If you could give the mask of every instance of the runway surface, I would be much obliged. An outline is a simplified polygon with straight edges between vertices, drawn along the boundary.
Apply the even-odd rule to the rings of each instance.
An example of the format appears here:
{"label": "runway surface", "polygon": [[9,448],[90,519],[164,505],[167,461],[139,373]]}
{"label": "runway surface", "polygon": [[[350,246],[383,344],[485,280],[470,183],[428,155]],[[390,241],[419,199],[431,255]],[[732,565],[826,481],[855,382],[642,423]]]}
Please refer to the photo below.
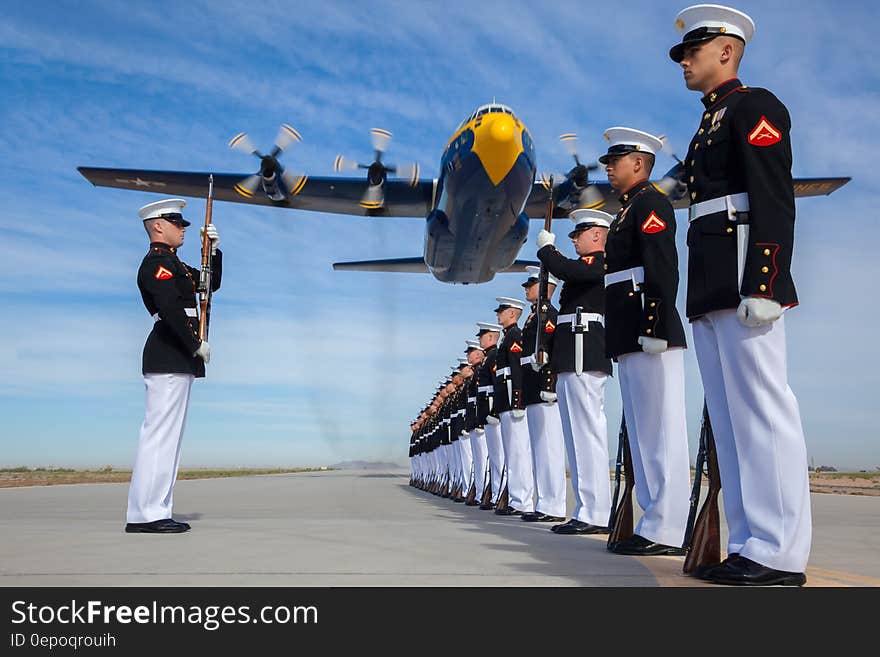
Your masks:
{"label": "runway surface", "polygon": [[[455,503],[409,487],[406,471],[340,471],[177,482],[175,493],[175,519],[190,521],[194,530],[182,535],[124,534],[123,529],[128,484],[94,484],[0,489],[0,586],[250,585],[275,586],[692,586],[704,584],[680,574],[682,558],[613,556],[605,551],[604,537],[554,535],[545,524],[530,524]],[[814,541],[808,573],[808,586],[880,586],[880,497],[813,494]]]}

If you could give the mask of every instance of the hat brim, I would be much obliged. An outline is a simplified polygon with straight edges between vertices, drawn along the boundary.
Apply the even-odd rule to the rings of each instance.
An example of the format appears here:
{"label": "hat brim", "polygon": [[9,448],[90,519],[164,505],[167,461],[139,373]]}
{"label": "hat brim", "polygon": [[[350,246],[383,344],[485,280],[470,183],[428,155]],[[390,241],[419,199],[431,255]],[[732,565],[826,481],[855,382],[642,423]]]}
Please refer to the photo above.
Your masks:
{"label": "hat brim", "polygon": [[614,151],[610,150],[605,154],[598,158],[598,162],[601,164],[606,165],[611,158],[626,155],[637,152],[645,152],[631,147],[623,147],[617,146]]}
{"label": "hat brim", "polygon": [[737,35],[729,34],[712,33],[701,37],[689,39],[677,44],[670,49],[669,54],[670,58],[676,63],[680,63],[684,57],[684,52],[686,48],[694,44],[704,42],[710,41],[715,38],[721,36],[731,36],[739,38]]}
{"label": "hat brim", "polygon": [[585,231],[595,227],[607,228],[608,227],[601,224],[593,223],[581,223],[573,230],[568,234],[569,239],[574,238],[578,234]]}
{"label": "hat brim", "polygon": [[526,282],[522,283],[521,286],[526,289],[539,282],[539,278],[529,278]]}

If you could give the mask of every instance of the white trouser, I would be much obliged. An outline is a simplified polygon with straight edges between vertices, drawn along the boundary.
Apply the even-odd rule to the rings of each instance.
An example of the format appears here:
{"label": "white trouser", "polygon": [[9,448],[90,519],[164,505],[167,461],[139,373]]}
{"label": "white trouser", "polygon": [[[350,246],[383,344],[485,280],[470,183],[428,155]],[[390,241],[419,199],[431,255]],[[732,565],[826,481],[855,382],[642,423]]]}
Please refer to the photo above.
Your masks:
{"label": "white trouser", "polygon": [[534,511],[534,481],[532,469],[532,458],[528,424],[524,413],[521,418],[514,418],[511,410],[500,413],[502,439],[504,444],[507,466],[509,503],[513,508],[524,513]]}
{"label": "white trouser", "polygon": [[441,445],[442,461],[441,467],[442,469],[441,473],[444,483],[448,483],[451,488],[452,476],[452,467],[451,463],[453,459],[452,452],[452,444]]}
{"label": "white trouser", "polygon": [[538,403],[527,406],[526,411],[533,458],[535,485],[537,494],[536,511],[549,515],[563,517],[566,513],[566,488],[564,442],[561,419],[557,403]]}
{"label": "white trouser", "polygon": [[462,495],[466,497],[471,484],[473,476],[473,459],[471,443],[469,434],[460,436],[458,442],[460,453],[460,479],[462,487]]}
{"label": "white trouser", "polygon": [[505,466],[505,454],[501,434],[500,425],[493,425],[487,423],[484,428],[490,464],[490,472],[492,491],[492,504],[497,503],[502,490],[502,479]]}
{"label": "white trouser", "polygon": [[625,354],[618,358],[618,373],[635,478],[635,491],[638,502],[644,513],[635,529],[635,533],[654,542],[678,547],[682,545],[689,511],[690,477],[684,390],[684,349],[675,348],[656,355],[640,352]]}
{"label": "white trouser", "polygon": [[765,327],[747,328],[740,323],[734,310],[711,312],[692,324],[695,346],[717,450],[725,514],[730,532],[728,550],[774,569],[797,572],[805,571],[811,544],[811,521],[806,449],[797,400],[788,385],[784,317]]}
{"label": "white trouser", "polygon": [[607,378],[607,374],[596,372],[585,372],[579,377],[573,371],[558,374],[557,385],[558,402],[575,500],[574,519],[598,526],[606,526],[610,515],[611,505],[607,425],[604,409],[604,388]]}
{"label": "white trouser", "polygon": [[450,464],[450,479],[453,487],[456,487],[462,483],[461,480],[462,462],[461,457],[461,440],[460,439],[451,443],[450,447],[452,456]]}
{"label": "white trouser", "polygon": [[140,432],[128,496],[127,523],[145,523],[172,517],[173,491],[178,469],[181,443],[185,427],[191,386],[195,378],[190,374],[144,374],[146,392],[145,417]]}
{"label": "white trouser", "polygon": [[475,429],[470,432],[470,441],[473,459],[472,462],[473,474],[478,501],[479,500],[485,488],[486,482],[486,472],[488,464],[488,453],[485,433],[480,433]]}

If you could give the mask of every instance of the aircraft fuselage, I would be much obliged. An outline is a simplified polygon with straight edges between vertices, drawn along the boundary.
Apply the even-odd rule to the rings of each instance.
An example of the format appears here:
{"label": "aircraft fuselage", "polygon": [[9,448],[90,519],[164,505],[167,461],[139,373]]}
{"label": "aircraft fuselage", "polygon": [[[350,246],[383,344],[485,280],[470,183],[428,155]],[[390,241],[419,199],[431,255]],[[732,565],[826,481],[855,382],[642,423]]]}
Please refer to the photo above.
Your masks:
{"label": "aircraft fuselage", "polygon": [[481,107],[465,120],[451,138],[442,156],[434,207],[427,217],[424,254],[426,265],[439,281],[457,283],[480,283],[492,280],[495,274],[513,264],[528,234],[529,219],[523,211],[535,177],[535,155],[533,142],[527,129],[509,108],[494,104]]}

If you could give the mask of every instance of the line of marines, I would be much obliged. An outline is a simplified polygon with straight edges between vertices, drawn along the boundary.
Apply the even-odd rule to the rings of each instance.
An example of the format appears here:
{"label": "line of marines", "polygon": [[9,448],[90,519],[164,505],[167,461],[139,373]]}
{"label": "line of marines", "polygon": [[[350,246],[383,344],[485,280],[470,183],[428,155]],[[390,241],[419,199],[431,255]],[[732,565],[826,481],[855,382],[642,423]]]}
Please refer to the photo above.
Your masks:
{"label": "line of marines", "polygon": [[[496,322],[482,322],[460,361],[411,425],[410,453],[413,485],[451,499],[528,522],[551,523],[551,530],[560,535],[608,533],[612,507],[604,394],[615,361],[631,454],[636,496],[643,513],[632,537],[608,544],[612,553],[632,555],[683,555],[691,491],[684,390],[685,331],[676,305],[679,279],[675,213],[668,197],[648,180],[663,140],[640,130],[615,126],[605,132],[609,150],[599,159],[623,206],[616,216],[588,207],[571,212],[573,259],[557,250],[555,233],[543,230],[537,235],[537,256],[549,277],[546,298],[538,299],[540,267],[530,269],[523,298],[497,297]],[[784,105],[767,90],[744,86],[735,75],[745,47],[755,31],[752,18],[737,10],[716,5],[697,5],[681,11],[675,23],[685,36],[669,53],[681,65],[686,87],[703,93],[704,112],[682,165],[690,199],[687,230],[688,278],[686,307],[717,451],[729,538],[725,560],[696,574],[717,584],[762,585],[802,585],[812,537],[805,445],[797,402],[787,382],[784,311],[798,304],[790,271],[793,244],[794,204],[791,177],[790,117]],[[566,522],[566,460],[575,506]],[[561,282],[558,308],[551,301]]]}

